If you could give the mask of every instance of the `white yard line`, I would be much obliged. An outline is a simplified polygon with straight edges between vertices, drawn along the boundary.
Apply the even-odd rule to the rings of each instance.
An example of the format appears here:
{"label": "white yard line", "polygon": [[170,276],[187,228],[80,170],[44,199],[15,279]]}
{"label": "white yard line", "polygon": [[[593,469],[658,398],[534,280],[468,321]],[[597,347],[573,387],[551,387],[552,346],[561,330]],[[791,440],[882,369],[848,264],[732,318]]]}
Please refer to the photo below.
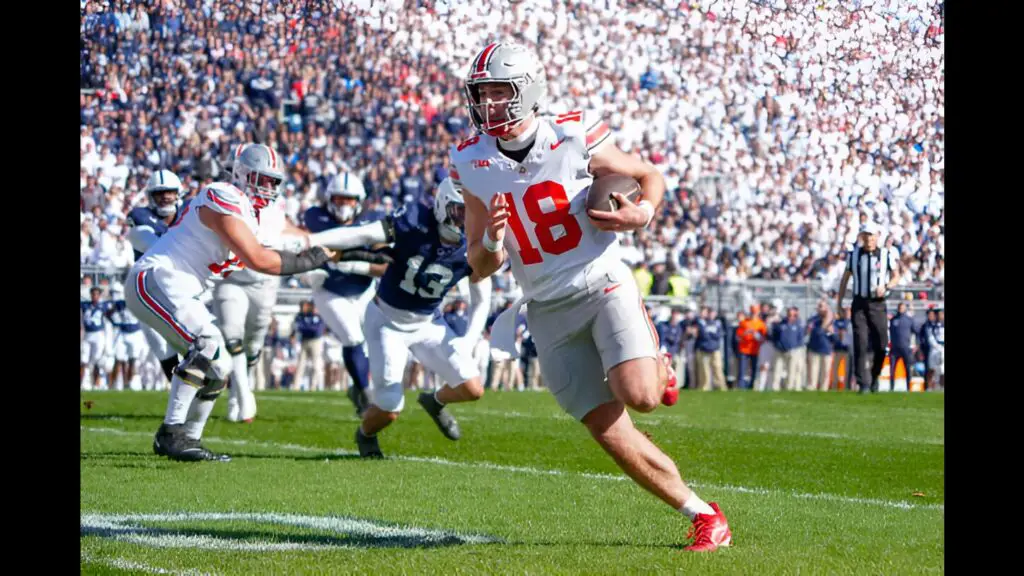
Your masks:
{"label": "white yard line", "polygon": [[121,570],[143,572],[153,574],[168,574],[178,576],[214,576],[210,573],[205,573],[193,570],[180,571],[162,568],[129,560],[121,557],[99,557],[83,552],[80,556],[80,561],[86,563],[103,564]]}
{"label": "white yard line", "polygon": [[[663,417],[636,417],[635,421],[642,426],[653,426],[666,425],[692,429],[700,429],[720,431],[731,431],[772,435],[834,439],[860,442],[877,443],[899,442],[913,444],[944,446],[944,440],[908,437],[900,438],[868,437],[829,432],[784,430],[775,428],[726,426],[722,427],[706,426],[685,422],[666,413]],[[548,415],[541,415],[510,411],[474,407],[459,415],[460,419],[471,421],[480,415],[503,418],[574,420],[566,413],[555,413]],[[350,402],[341,400],[321,399],[283,396],[266,396],[259,398],[260,402],[264,400],[300,403],[352,406]]]}
{"label": "white yard line", "polygon": [[[726,485],[718,485],[693,482],[688,482],[691,486],[714,490],[797,498],[823,500],[849,504],[872,505],[896,509],[911,510],[915,509],[944,511],[944,504],[920,504],[904,501],[854,497],[824,493],[802,493],[794,491]],[[459,467],[485,469],[537,475],[564,476],[573,476],[601,480],[626,481],[631,480],[624,475],[618,474],[592,473],[499,464],[483,461],[466,462],[446,460],[441,458],[399,455],[387,457],[393,460]],[[358,455],[357,451],[324,448],[286,443],[267,442],[209,437],[204,440],[225,444],[318,453],[341,456]],[[83,427],[81,431],[129,436],[152,437],[152,433],[103,427]]]}

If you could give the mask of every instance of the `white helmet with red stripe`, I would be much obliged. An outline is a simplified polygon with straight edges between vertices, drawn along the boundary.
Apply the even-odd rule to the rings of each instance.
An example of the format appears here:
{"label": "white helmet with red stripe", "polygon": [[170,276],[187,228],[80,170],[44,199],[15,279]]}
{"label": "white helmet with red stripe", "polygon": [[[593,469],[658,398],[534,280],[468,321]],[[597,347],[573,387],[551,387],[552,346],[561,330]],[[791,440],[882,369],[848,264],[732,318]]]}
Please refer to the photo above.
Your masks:
{"label": "white helmet with red stripe", "polygon": [[260,209],[270,204],[277,198],[280,186],[285,177],[280,157],[271,147],[261,144],[242,144],[237,147],[232,160],[232,182],[249,196],[255,209]]}
{"label": "white helmet with red stripe", "polygon": [[[516,43],[498,42],[487,45],[474,59],[467,73],[465,81],[465,91],[469,104],[470,116],[476,128],[491,136],[503,136],[518,126],[531,114],[537,111],[540,101],[546,95],[547,83],[543,68],[534,53],[526,47]],[[479,84],[501,82],[510,84],[513,90],[512,99],[502,102],[494,102],[490,104],[505,104],[505,115],[500,118],[490,118],[489,105],[479,102]]]}

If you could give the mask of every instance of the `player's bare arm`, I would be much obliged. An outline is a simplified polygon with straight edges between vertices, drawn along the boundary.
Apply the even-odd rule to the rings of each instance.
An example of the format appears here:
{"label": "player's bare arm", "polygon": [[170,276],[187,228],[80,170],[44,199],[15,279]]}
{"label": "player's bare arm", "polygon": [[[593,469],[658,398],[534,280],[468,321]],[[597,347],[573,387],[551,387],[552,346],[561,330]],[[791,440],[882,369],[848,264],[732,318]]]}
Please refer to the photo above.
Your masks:
{"label": "player's bare arm", "polygon": [[[505,197],[501,194],[496,194],[492,197],[491,206],[486,206],[482,201],[463,187],[463,196],[466,207],[465,230],[468,245],[467,258],[473,270],[473,275],[479,279],[489,277],[501,267],[505,257],[502,247],[505,231],[505,227],[509,214]],[[488,237],[487,243],[484,239],[485,232]],[[479,281],[471,278],[471,283]]]}
{"label": "player's bare arm", "polygon": [[632,177],[639,182],[641,189],[641,200],[635,204],[621,194],[615,193],[614,196],[619,204],[619,208],[613,212],[589,210],[588,214],[599,229],[609,231],[630,231],[646,227],[663,199],[666,187],[663,176],[654,166],[633,155],[627,154],[615,145],[609,143],[596,152],[592,157],[590,163],[590,171],[596,178],[615,173]]}
{"label": "player's bare arm", "polygon": [[470,300],[468,310],[468,326],[466,334],[471,336],[473,345],[483,332],[490,309],[492,290],[492,282],[489,276],[480,278],[475,272],[470,275]]}
{"label": "player's bare arm", "polygon": [[315,247],[297,254],[290,252],[271,250],[261,245],[255,236],[242,221],[233,216],[217,213],[205,207],[200,207],[197,212],[201,222],[216,233],[235,254],[250,268],[258,272],[275,275],[289,275],[304,272],[321,266],[335,256],[332,251],[321,246]]}

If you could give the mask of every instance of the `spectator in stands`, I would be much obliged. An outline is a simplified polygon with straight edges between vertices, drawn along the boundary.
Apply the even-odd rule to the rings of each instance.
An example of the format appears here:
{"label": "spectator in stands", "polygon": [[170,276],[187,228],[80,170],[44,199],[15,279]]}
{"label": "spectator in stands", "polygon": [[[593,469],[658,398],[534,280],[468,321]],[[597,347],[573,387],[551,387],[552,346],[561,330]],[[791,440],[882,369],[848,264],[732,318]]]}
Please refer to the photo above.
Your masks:
{"label": "spectator in stands", "polygon": [[705,391],[710,390],[713,382],[714,388],[720,390],[726,390],[722,356],[722,329],[721,324],[714,314],[710,306],[704,305],[701,310],[697,325],[696,348],[695,352],[698,369],[698,389]]}
{"label": "spectator in stands", "polygon": [[323,338],[325,327],[322,319],[316,311],[312,300],[302,302],[301,311],[296,316],[293,322],[293,335],[297,333],[300,337],[301,345],[296,368],[294,389],[302,388],[306,374],[306,369],[312,367],[312,375],[309,382],[308,390],[315,391],[323,390],[324,384]]}
{"label": "spectator in stands", "polygon": [[89,258],[89,262],[105,268],[114,266],[118,255],[118,236],[109,224],[107,218],[101,216],[98,220],[99,233],[94,246],[92,254]]}
{"label": "spectator in stands", "polygon": [[807,372],[808,376],[807,385],[807,390],[827,390],[829,386],[828,382],[831,376],[830,365],[834,349],[831,337],[833,333],[833,315],[826,301],[820,300],[817,306],[817,313],[808,320],[806,329],[808,337],[807,344]]}
{"label": "spectator in stands", "polygon": [[758,375],[758,358],[761,345],[767,337],[767,328],[761,316],[761,307],[757,304],[751,304],[750,309],[750,316],[740,321],[736,330],[739,367],[738,376],[738,387],[742,389],[751,389]]}
{"label": "spectator in stands", "polygon": [[799,380],[800,371],[799,366],[801,359],[800,351],[804,346],[805,329],[799,318],[799,309],[795,306],[791,306],[787,311],[786,317],[774,326],[772,334],[772,341],[776,349],[776,353],[772,368],[772,391],[778,391],[785,372],[784,390],[802,390],[802,384]]}
{"label": "spectator in stands", "polygon": [[777,278],[836,285],[843,271],[842,257],[862,222],[871,221],[886,229],[907,273],[900,282],[944,282],[944,12],[939,1],[855,3],[857,8],[812,2],[726,2],[713,5],[525,0],[495,13],[490,3],[409,3],[400,8],[382,3],[275,3],[255,14],[224,0],[86,5],[81,23],[80,204],[83,214],[124,212],[148,200],[140,191],[152,169],[175,169],[192,192],[216,174],[218,165],[240,141],[261,141],[276,146],[289,167],[288,215],[294,220],[337,170],[350,169],[363,179],[368,196],[364,209],[389,213],[409,195],[425,195],[447,172],[446,149],[467,136],[471,126],[460,96],[462,65],[493,38],[516,38],[536,49],[546,64],[550,95],[542,112],[598,109],[610,124],[618,146],[658,165],[669,183],[664,204],[647,230],[623,237],[646,294],[654,280],[650,269],[658,260],[687,274],[669,276],[670,295],[680,297],[684,280],[697,292],[708,282]]}

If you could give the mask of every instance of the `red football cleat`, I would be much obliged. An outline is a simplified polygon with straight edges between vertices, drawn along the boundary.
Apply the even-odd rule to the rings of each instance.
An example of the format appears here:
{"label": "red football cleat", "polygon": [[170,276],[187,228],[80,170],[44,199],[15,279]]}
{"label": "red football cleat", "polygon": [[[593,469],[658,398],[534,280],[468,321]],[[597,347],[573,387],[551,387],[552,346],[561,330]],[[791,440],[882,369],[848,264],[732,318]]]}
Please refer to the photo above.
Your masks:
{"label": "red football cleat", "polygon": [[667,383],[661,401],[664,406],[672,406],[677,402],[679,394],[676,375],[672,367],[671,355],[667,353],[661,355],[660,359],[668,373]]}
{"label": "red football cleat", "polygon": [[710,507],[715,511],[716,515],[702,514],[697,515],[689,532],[687,538],[693,537],[693,542],[682,549],[687,551],[708,552],[714,551],[719,547],[728,547],[732,544],[731,532],[726,518],[716,503],[709,502]]}

